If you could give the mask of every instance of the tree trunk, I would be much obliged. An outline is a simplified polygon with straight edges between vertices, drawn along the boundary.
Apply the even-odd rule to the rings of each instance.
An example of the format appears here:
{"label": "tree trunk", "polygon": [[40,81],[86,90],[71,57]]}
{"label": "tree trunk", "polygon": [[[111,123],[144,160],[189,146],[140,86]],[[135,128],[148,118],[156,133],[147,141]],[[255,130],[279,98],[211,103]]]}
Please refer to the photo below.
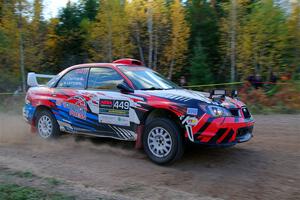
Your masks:
{"label": "tree trunk", "polygon": [[23,34],[23,30],[22,15],[23,9],[22,2],[19,1],[18,4],[19,20],[18,25],[20,37],[19,35],[19,44],[20,62],[20,67],[22,83],[22,91],[25,92],[26,92],[26,82],[25,75],[24,58],[24,47]]}
{"label": "tree trunk", "polygon": [[109,62],[112,62],[113,61],[112,50],[112,30],[111,23],[109,23],[108,30],[108,58],[107,58]]}
{"label": "tree trunk", "polygon": [[230,57],[231,61],[231,82],[234,82],[236,78],[235,79],[236,71],[236,37],[237,13],[237,4],[236,0],[231,0],[231,30],[230,37],[231,55]]}
{"label": "tree trunk", "polygon": [[[153,52],[153,12],[151,6],[151,5],[152,4],[148,5],[147,14],[147,23],[149,38],[149,46],[148,63],[148,67],[151,68],[152,68]],[[152,2],[152,0],[149,0],[149,3],[153,3]]]}
{"label": "tree trunk", "polygon": [[155,70],[157,70],[158,56],[158,33],[156,32],[154,36],[155,37],[154,40],[155,38],[154,43],[154,49],[153,68]]}
{"label": "tree trunk", "polygon": [[142,46],[140,37],[140,33],[138,25],[136,25],[135,36],[135,37],[137,44],[139,52],[141,62],[145,64],[144,55],[143,47]]}
{"label": "tree trunk", "polygon": [[168,75],[168,79],[171,80],[172,78],[174,66],[175,62],[174,59],[172,59],[170,65]]}

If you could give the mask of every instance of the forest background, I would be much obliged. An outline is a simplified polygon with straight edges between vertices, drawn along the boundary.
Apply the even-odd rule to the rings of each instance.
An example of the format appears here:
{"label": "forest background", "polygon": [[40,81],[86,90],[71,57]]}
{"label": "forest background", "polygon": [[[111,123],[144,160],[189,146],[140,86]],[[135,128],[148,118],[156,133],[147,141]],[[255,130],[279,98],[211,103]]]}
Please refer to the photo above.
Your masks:
{"label": "forest background", "polygon": [[[65,7],[60,10],[58,16],[50,18],[43,16],[43,0],[0,0],[0,93],[6,93],[25,90],[26,76],[27,72],[33,71],[39,73],[55,74],[72,65],[90,62],[110,62],[117,59],[130,57],[140,60],[148,67],[158,71],[173,81],[195,90],[208,90],[215,88],[238,89],[240,93],[240,97],[257,111],[273,109],[288,112],[300,109],[300,1],[258,0],[100,0],[80,0],[76,3],[69,2]],[[254,77],[262,83],[261,87],[256,88],[247,81]]]}

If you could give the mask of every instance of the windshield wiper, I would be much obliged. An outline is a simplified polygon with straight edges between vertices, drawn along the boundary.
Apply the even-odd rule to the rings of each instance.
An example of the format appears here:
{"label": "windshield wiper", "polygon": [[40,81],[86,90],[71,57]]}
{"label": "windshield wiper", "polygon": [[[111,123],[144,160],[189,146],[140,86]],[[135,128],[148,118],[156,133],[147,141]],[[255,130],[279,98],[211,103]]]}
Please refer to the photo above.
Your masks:
{"label": "windshield wiper", "polygon": [[149,88],[143,88],[140,90],[165,90],[162,88],[151,87]]}

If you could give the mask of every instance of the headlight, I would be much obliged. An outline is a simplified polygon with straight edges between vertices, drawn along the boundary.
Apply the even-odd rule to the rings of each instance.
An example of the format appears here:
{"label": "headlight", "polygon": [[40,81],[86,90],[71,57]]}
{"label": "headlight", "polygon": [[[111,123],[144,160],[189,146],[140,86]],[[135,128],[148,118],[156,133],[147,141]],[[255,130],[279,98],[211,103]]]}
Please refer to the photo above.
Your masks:
{"label": "headlight", "polygon": [[225,108],[218,106],[209,105],[208,107],[207,105],[207,107],[209,114],[210,114],[215,117],[219,117],[232,116],[230,112]]}

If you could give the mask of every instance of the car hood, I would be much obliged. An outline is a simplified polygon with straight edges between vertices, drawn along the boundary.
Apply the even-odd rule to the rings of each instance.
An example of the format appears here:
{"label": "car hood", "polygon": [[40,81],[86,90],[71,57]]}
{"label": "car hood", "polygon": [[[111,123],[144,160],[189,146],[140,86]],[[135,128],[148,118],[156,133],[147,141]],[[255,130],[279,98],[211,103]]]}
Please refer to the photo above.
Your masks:
{"label": "car hood", "polygon": [[209,99],[210,94],[206,92],[202,92],[184,89],[172,89],[170,90],[153,90],[143,91],[139,90],[137,93],[156,96],[158,97],[165,98],[170,100],[182,102],[182,103],[196,100],[204,103],[222,106],[228,108],[239,108],[245,105],[240,101],[238,99],[234,99],[230,97],[226,96],[225,99],[218,101],[213,101],[210,97]]}

